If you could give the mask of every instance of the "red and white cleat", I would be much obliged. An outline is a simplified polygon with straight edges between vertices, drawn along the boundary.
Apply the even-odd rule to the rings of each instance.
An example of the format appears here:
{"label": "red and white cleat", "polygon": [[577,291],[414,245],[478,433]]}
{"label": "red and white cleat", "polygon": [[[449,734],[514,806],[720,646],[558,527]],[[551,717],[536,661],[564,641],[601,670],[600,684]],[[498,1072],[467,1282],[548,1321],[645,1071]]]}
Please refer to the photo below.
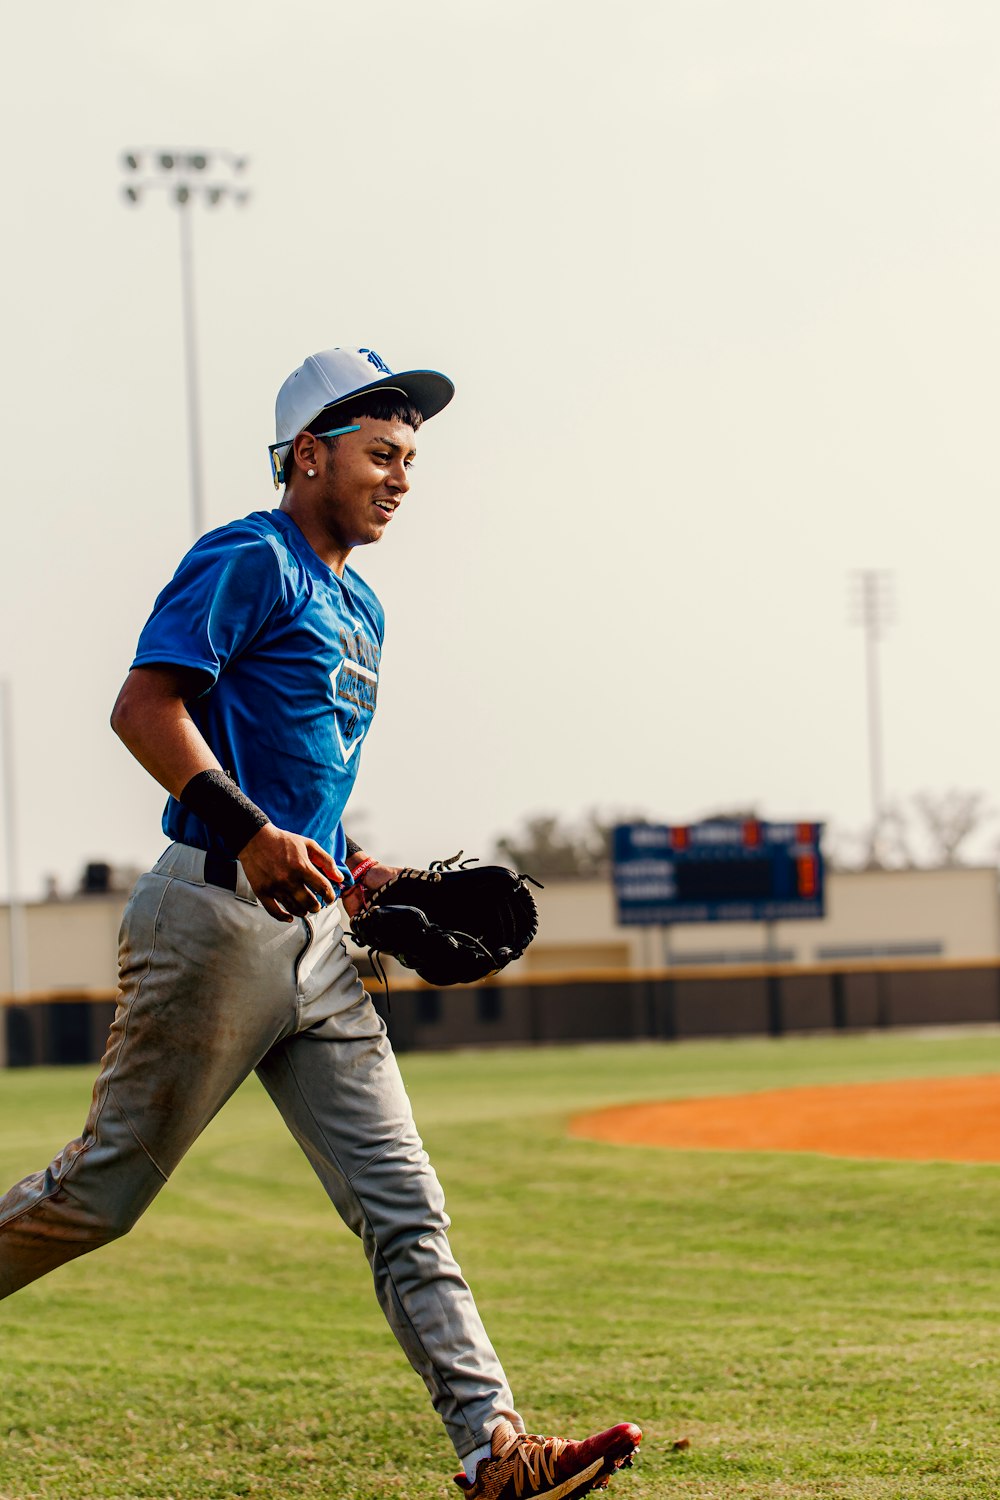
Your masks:
{"label": "red and white cleat", "polygon": [[633,1423],[622,1423],[579,1442],[556,1437],[546,1438],[518,1433],[506,1419],[492,1433],[492,1456],[479,1462],[474,1482],[461,1473],[454,1478],[468,1500],[575,1500],[593,1490],[607,1488],[610,1476],[619,1468],[629,1466],[642,1438],[641,1430]]}

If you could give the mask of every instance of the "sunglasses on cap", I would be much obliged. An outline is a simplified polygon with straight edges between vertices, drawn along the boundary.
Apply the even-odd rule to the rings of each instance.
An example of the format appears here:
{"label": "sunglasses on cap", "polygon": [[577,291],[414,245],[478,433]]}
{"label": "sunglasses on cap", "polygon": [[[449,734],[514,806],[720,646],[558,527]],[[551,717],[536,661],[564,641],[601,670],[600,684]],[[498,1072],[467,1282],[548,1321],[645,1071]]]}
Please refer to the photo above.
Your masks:
{"label": "sunglasses on cap", "polygon": [[[295,439],[291,439],[269,445],[268,450],[275,490],[284,482],[284,473],[283,462],[277,450],[283,448],[290,448]],[[312,434],[318,438],[331,438],[360,430],[360,424],[357,423],[322,432]]]}

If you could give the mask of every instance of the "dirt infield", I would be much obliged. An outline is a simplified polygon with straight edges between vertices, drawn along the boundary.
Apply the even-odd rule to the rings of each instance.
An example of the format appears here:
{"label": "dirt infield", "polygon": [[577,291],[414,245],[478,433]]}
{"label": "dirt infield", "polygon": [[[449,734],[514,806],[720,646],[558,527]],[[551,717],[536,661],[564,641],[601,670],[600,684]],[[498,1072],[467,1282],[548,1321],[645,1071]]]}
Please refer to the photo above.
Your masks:
{"label": "dirt infield", "polygon": [[1000,1163],[1000,1074],[983,1076],[939,1078],[787,1089],[739,1095],[664,1101],[601,1110],[574,1117],[570,1127],[571,1135],[623,1144],[690,1149],[807,1152],[849,1157]]}

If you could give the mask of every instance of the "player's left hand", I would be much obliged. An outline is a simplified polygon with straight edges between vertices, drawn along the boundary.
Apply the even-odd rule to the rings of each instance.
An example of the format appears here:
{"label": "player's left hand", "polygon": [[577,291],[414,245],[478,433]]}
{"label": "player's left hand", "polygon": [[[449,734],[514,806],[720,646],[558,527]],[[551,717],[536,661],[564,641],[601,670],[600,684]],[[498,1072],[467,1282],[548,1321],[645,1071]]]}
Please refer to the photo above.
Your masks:
{"label": "player's left hand", "polygon": [[[376,890],[400,873],[400,868],[375,863],[362,875],[360,883],[352,886],[344,892],[341,898],[343,906],[349,918],[353,918],[366,904],[364,892]],[[369,858],[362,850],[351,859],[351,866],[357,868]]]}

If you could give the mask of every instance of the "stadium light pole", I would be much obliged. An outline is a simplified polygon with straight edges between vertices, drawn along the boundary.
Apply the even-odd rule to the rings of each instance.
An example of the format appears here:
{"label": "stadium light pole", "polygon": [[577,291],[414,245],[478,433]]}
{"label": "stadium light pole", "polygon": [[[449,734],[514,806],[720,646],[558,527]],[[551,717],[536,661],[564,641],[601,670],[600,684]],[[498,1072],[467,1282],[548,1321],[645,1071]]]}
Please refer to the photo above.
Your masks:
{"label": "stadium light pole", "polygon": [[122,154],[122,166],[127,178],[122,190],[126,203],[138,207],[150,192],[165,191],[169,202],[178,208],[183,338],[189,445],[189,464],[192,516],[195,539],[204,533],[206,523],[203,492],[200,407],[198,380],[193,247],[191,220],[192,206],[199,198],[210,208],[229,200],[243,207],[250,197],[244,178],[248,163],[247,157],[219,148],[178,149],[165,147],[149,147],[130,149]]}
{"label": "stadium light pole", "polygon": [[881,695],[878,646],[894,615],[893,584],[892,574],[885,570],[863,569],[851,573],[852,607],[852,623],[860,625],[865,632],[865,649],[870,791],[872,808],[872,856],[879,856],[883,821],[885,816]]}

